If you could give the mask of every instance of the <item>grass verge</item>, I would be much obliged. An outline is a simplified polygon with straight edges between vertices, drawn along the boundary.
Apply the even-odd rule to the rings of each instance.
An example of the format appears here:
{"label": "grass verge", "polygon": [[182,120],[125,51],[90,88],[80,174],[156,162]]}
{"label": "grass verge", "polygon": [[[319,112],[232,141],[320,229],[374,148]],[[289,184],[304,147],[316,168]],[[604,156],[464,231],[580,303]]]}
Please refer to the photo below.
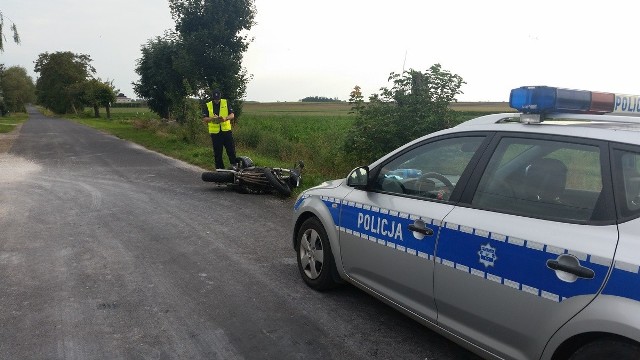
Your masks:
{"label": "grass verge", "polygon": [[11,113],[6,116],[0,118],[0,133],[8,133],[14,130],[18,125],[22,123],[28,119],[28,113]]}
{"label": "grass verge", "polygon": [[[348,107],[343,104],[289,104],[285,103],[265,104],[246,103],[242,115],[233,128],[237,156],[249,156],[257,166],[282,167],[291,167],[300,159],[306,163],[301,186],[294,192],[294,196],[301,191],[319,184],[326,180],[345,177],[351,169],[363,164],[356,164],[349,160],[342,147],[345,141],[345,135],[355,120]],[[65,116],[77,122],[98,129],[166,155],[209,170],[214,169],[211,142],[205,126],[198,121],[183,125],[160,119],[147,109],[135,108],[112,108],[111,119],[93,118],[91,110],[76,116]],[[458,109],[456,113],[458,122],[489,113],[497,112],[501,105],[489,104],[495,108],[465,106]]]}
{"label": "grass verge", "polygon": [[[343,159],[340,146],[347,128],[351,126],[353,119],[346,111],[336,111],[323,112],[317,109],[312,109],[301,115],[281,110],[277,115],[270,111],[245,111],[233,129],[237,156],[249,156],[257,166],[282,167],[292,167],[299,160],[304,160],[305,166],[301,187],[296,190],[294,194],[332,178],[344,177],[352,167]],[[180,125],[171,121],[161,120],[148,111],[142,112],[138,109],[119,109],[111,112],[112,118],[93,118],[92,113],[88,111],[79,115],[68,115],[64,117],[81,124],[92,127],[166,155],[209,170],[214,169],[211,142],[205,126],[199,123]]]}

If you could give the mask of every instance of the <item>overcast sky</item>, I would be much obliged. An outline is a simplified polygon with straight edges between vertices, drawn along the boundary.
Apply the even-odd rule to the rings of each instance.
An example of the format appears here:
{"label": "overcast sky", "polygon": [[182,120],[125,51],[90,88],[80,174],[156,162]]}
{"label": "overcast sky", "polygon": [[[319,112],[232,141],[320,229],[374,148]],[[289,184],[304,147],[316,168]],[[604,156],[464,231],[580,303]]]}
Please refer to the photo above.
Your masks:
{"label": "overcast sky", "polygon": [[[640,68],[636,55],[639,47],[637,27],[640,2],[613,0],[601,2],[564,0],[507,1],[485,0],[432,1],[426,0],[315,0],[255,0],[257,25],[249,31],[254,40],[244,58],[244,66],[253,77],[248,84],[246,100],[263,101],[297,101],[308,96],[322,96],[347,100],[354,86],[359,85],[367,97],[387,85],[389,73],[412,69],[424,71],[435,63],[466,80],[458,101],[507,101],[510,89],[526,85],[542,85],[633,94],[640,94]],[[70,51],[90,55],[99,78],[111,80],[127,96],[136,98],[130,83],[139,79],[134,70],[142,44],[174,27],[166,0],[1,0],[0,8],[5,17],[5,52],[0,54],[0,64],[24,66],[35,81],[34,62],[42,52]],[[22,42],[19,46],[11,42],[8,29],[12,21],[17,25]]]}

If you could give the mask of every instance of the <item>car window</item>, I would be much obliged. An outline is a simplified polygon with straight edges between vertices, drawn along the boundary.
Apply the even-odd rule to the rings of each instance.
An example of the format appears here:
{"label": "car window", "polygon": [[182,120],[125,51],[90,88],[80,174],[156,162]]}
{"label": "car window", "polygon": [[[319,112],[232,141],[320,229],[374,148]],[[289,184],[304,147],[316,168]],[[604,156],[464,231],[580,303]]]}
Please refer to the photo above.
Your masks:
{"label": "car window", "polygon": [[640,214],[640,153],[628,151],[616,151],[617,163],[621,165],[618,166],[621,174],[623,185],[621,188],[624,193],[622,203],[622,211],[624,216],[636,216]]}
{"label": "car window", "polygon": [[373,190],[391,193],[409,195],[441,201],[447,201],[465,169],[484,139],[482,136],[468,136],[434,141],[414,148],[400,155],[383,165],[382,170],[378,173],[373,185]]}
{"label": "car window", "polygon": [[603,187],[600,160],[600,149],[596,146],[568,143],[556,141],[520,138],[503,138],[497,147],[481,179],[471,204],[478,207],[521,215],[560,221],[586,221],[590,220]]}

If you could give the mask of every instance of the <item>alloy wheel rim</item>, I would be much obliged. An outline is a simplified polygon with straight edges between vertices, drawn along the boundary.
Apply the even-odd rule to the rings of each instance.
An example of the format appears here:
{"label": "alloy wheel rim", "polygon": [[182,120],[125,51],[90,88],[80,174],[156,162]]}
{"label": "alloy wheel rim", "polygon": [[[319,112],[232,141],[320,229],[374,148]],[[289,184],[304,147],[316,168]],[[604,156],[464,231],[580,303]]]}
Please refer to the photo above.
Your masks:
{"label": "alloy wheel rim", "polygon": [[307,277],[313,280],[317,279],[321,275],[324,259],[324,252],[319,234],[314,229],[308,229],[302,235],[300,243],[299,255],[301,267]]}

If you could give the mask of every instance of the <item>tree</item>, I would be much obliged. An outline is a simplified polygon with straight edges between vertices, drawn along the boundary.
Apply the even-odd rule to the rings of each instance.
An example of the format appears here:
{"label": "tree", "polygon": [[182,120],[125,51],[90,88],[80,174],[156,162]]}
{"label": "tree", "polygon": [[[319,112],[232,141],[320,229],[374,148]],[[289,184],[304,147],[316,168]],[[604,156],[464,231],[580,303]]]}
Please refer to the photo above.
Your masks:
{"label": "tree", "polygon": [[172,111],[177,108],[188,94],[188,89],[185,88],[182,73],[178,71],[176,63],[179,58],[179,52],[182,50],[178,47],[174,34],[165,34],[165,37],[157,37],[153,40],[148,41],[146,45],[142,46],[142,57],[138,59],[135,71],[140,77],[139,81],[133,83],[135,93],[139,96],[147,100],[149,108],[163,118],[170,118]]}
{"label": "tree", "polygon": [[25,68],[17,66],[14,66],[0,72],[0,94],[2,94],[5,106],[7,111],[16,112],[26,112],[26,104],[33,102],[35,99],[35,87],[32,79],[28,76]]}
{"label": "tree", "polygon": [[455,97],[461,93],[460,88],[465,83],[461,77],[442,69],[440,64],[435,64],[424,73],[411,69],[400,74],[391,73],[388,80],[394,82],[391,89],[384,87],[380,89],[382,93],[370,95],[368,104],[362,103],[358,88],[352,92],[350,102],[355,106],[351,108],[356,114],[354,125],[347,135],[345,150],[358,161],[369,162],[412,140],[422,136],[451,126],[453,112],[449,108],[450,103],[456,101]]}
{"label": "tree", "polygon": [[180,39],[179,45],[182,49],[176,68],[182,73],[190,86],[194,95],[202,95],[215,88],[221,89],[225,97],[236,100],[233,106],[237,116],[241,113],[241,103],[240,99],[244,97],[249,76],[242,66],[243,55],[251,41],[246,33],[255,24],[254,20],[256,11],[254,0],[169,0],[171,13],[176,23],[175,29]]}
{"label": "tree", "polygon": [[91,59],[89,55],[77,54],[70,52],[58,52],[50,54],[46,52],[39,55],[35,63],[34,71],[41,74],[36,83],[37,97],[38,103],[60,114],[72,111],[76,112],[83,107],[84,89],[82,85],[96,72],[91,63]]}
{"label": "tree", "polygon": [[359,113],[363,110],[364,106],[364,97],[361,91],[361,87],[357,85],[356,85],[350,94],[349,103],[352,107],[352,110],[349,112],[358,114]]}
{"label": "tree", "polygon": [[[4,52],[4,42],[6,41],[6,37],[4,31],[4,17],[2,11],[0,11],[0,52]],[[15,23],[11,22],[11,24],[10,29],[13,35],[12,37],[14,42],[17,44],[21,43],[20,42],[20,38],[17,29],[17,27]]]}
{"label": "tree", "polygon": [[91,79],[83,84],[84,88],[83,100],[85,104],[92,107],[94,111],[94,117],[100,118],[99,107],[105,107],[107,114],[107,118],[110,118],[110,109],[111,105],[115,100],[117,91],[113,85],[112,81],[103,81],[99,79]]}

